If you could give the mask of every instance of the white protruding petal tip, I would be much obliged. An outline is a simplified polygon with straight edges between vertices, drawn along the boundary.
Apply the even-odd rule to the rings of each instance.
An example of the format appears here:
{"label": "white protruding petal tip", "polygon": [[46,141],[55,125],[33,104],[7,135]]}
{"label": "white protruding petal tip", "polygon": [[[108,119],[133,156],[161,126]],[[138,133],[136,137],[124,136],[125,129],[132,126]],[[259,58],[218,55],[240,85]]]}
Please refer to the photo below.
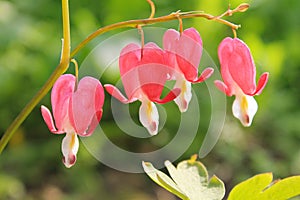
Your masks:
{"label": "white protruding petal tip", "polygon": [[233,103],[232,110],[234,116],[240,120],[243,125],[243,126],[248,127],[252,124],[252,121],[258,109],[258,105],[253,96],[243,95],[239,96],[236,96],[236,98]]}
{"label": "white protruding petal tip", "polygon": [[66,167],[69,168],[73,166],[75,164],[76,160],[76,156],[78,151],[79,145],[79,141],[76,133],[72,132],[68,133],[66,133],[66,135],[63,139],[62,144],[63,162]]}
{"label": "white protruding petal tip", "polygon": [[175,99],[174,100],[177,105],[179,109],[182,113],[187,111],[189,103],[192,97],[191,87],[191,83],[185,80],[178,80],[175,85],[176,86],[173,86],[181,89],[181,92],[179,96]]}
{"label": "white protruding petal tip", "polygon": [[140,121],[142,124],[148,131],[151,135],[155,135],[158,133],[158,129],[159,119],[158,111],[154,103],[150,101],[146,100],[144,101],[142,101],[139,112],[139,117]]}

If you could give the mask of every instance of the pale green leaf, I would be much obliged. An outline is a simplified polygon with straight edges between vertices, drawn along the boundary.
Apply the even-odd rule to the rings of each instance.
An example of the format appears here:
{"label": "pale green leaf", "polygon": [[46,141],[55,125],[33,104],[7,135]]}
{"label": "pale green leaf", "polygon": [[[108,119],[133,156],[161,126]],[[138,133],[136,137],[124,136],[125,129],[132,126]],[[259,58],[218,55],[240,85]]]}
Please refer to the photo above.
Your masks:
{"label": "pale green leaf", "polygon": [[167,190],[172,193],[176,195],[182,199],[187,199],[186,195],[180,190],[171,178],[162,172],[153,167],[153,166],[151,163],[147,162],[142,162],[142,163],[144,170],[151,179],[159,185]]}
{"label": "pale green leaf", "polygon": [[272,183],[273,178],[272,173],[263,173],[265,174],[260,174],[253,177],[247,180],[242,182],[233,188],[229,195],[228,200],[240,200],[238,199],[245,200],[271,200],[269,199],[276,200],[284,200],[300,195],[300,176],[295,176],[286,178],[282,180],[277,180]]}
{"label": "pale green leaf", "polygon": [[204,165],[200,162],[196,160],[196,156],[192,156],[190,160],[183,161],[178,164],[177,169],[170,161],[166,161],[165,164],[167,168],[172,179],[163,173],[157,170],[153,167],[151,163],[143,162],[143,166],[145,171],[152,180],[169,191],[176,195],[182,199],[187,200],[219,200],[223,198],[225,194],[225,188],[223,182],[214,175],[209,181],[207,171]]}
{"label": "pale green leaf", "polygon": [[187,195],[190,200],[218,200],[223,198],[225,194],[225,188],[223,182],[215,176],[208,180],[208,175],[207,171],[205,167],[202,163],[197,161],[187,160],[188,161],[183,161],[178,164],[177,168],[174,167],[171,162],[167,161],[166,160],[165,164],[172,178],[180,189]]}

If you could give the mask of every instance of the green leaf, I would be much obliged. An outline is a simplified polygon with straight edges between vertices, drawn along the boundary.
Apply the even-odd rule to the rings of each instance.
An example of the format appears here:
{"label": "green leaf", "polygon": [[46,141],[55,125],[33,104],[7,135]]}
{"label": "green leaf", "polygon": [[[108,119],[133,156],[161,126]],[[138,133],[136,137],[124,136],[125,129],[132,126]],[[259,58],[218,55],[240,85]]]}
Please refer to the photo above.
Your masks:
{"label": "green leaf", "polygon": [[151,163],[147,162],[142,162],[142,163],[144,170],[151,179],[159,185],[182,199],[187,199],[187,197],[177,186],[173,181],[172,179],[162,172],[153,167],[153,166]]}
{"label": "green leaf", "polygon": [[183,161],[178,164],[177,168],[174,167],[171,162],[167,161],[166,160],[165,164],[172,178],[180,189],[187,195],[190,200],[215,200],[222,199],[225,194],[225,188],[223,182],[214,175],[209,181],[207,171],[205,167],[201,162],[188,160],[189,161]]}
{"label": "green leaf", "polygon": [[170,161],[166,161],[165,164],[167,168],[172,179],[165,174],[154,168],[151,163],[143,163],[144,169],[148,176],[158,184],[182,199],[193,200],[218,200],[223,198],[225,194],[225,188],[223,182],[214,175],[209,181],[207,171],[205,167],[201,162],[197,161],[195,156],[192,156],[190,160],[183,161],[178,164],[177,169]]}
{"label": "green leaf", "polygon": [[272,182],[273,178],[272,173],[263,173],[265,174],[260,174],[253,177],[247,180],[242,182],[233,188],[229,195],[228,200],[237,200],[241,199],[246,200],[270,200],[268,199],[277,200],[284,200],[300,195],[300,176],[294,176]]}

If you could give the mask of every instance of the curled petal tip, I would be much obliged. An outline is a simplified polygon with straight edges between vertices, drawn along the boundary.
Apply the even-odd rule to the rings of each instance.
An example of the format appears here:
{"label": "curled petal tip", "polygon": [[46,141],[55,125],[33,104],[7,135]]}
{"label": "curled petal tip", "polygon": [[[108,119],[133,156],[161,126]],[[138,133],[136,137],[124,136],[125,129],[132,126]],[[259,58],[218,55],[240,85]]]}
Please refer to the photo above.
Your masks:
{"label": "curled petal tip", "polygon": [[48,108],[42,105],[41,108],[41,113],[44,120],[46,124],[51,132],[56,131],[56,130],[53,119],[51,113]]}
{"label": "curled petal tip", "polygon": [[202,77],[205,77],[204,81],[205,80],[211,76],[213,74],[214,70],[213,68],[209,67],[205,69],[201,74]]}
{"label": "curled petal tip", "polygon": [[56,129],[53,118],[51,114],[51,113],[48,108],[42,105],[41,108],[41,110],[42,116],[49,130],[53,133],[59,134],[64,132],[60,130],[58,130]]}
{"label": "curled petal tip", "polygon": [[214,82],[216,87],[222,92],[228,96],[232,96],[232,94],[228,86],[223,82],[219,80],[215,80]]}
{"label": "curled petal tip", "polygon": [[199,83],[205,81],[207,79],[213,74],[214,70],[214,69],[209,67],[207,68],[206,68],[196,80],[192,81],[194,83]]}
{"label": "curled petal tip", "polygon": [[266,85],[268,81],[269,75],[269,74],[270,73],[266,72],[262,74],[258,82],[256,90],[253,95],[259,95],[262,91]]}
{"label": "curled petal tip", "polygon": [[133,101],[128,100],[119,90],[119,89],[114,86],[110,84],[105,84],[104,87],[107,92],[112,96],[117,99],[121,102],[125,104],[132,102]]}
{"label": "curled petal tip", "polygon": [[172,89],[163,99],[158,98],[154,99],[150,99],[154,102],[161,104],[166,103],[175,99],[180,94],[181,90],[180,88],[176,88]]}

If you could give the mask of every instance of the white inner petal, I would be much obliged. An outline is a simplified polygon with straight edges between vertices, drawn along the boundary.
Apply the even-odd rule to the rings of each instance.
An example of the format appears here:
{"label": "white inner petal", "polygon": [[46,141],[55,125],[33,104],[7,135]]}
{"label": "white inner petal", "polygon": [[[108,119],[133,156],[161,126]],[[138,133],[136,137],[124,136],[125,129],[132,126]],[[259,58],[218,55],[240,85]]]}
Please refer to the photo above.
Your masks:
{"label": "white inner petal", "polygon": [[73,158],[76,158],[76,155],[78,151],[79,147],[79,141],[76,133],[72,131],[73,132],[67,132],[65,137],[63,138],[62,145],[62,151],[64,158],[64,163],[66,167],[70,167],[74,164],[73,160],[74,162]]}
{"label": "white inner petal", "polygon": [[156,135],[158,131],[159,116],[158,111],[154,103],[148,100],[143,100],[139,110],[139,119],[141,123],[148,131],[151,135]]}
{"label": "white inner petal", "polygon": [[233,103],[232,110],[234,116],[240,120],[243,125],[247,127],[251,125],[253,118],[256,113],[258,109],[258,105],[256,101],[253,96],[251,96],[239,93],[239,94],[236,95],[236,98]]}
{"label": "white inner petal", "polygon": [[186,112],[188,108],[189,103],[192,97],[191,87],[191,83],[185,80],[183,76],[183,78],[180,77],[179,79],[178,77],[176,83],[174,87],[176,88],[180,88],[181,90],[181,92],[179,96],[175,99],[174,100],[178,107],[181,112]]}

